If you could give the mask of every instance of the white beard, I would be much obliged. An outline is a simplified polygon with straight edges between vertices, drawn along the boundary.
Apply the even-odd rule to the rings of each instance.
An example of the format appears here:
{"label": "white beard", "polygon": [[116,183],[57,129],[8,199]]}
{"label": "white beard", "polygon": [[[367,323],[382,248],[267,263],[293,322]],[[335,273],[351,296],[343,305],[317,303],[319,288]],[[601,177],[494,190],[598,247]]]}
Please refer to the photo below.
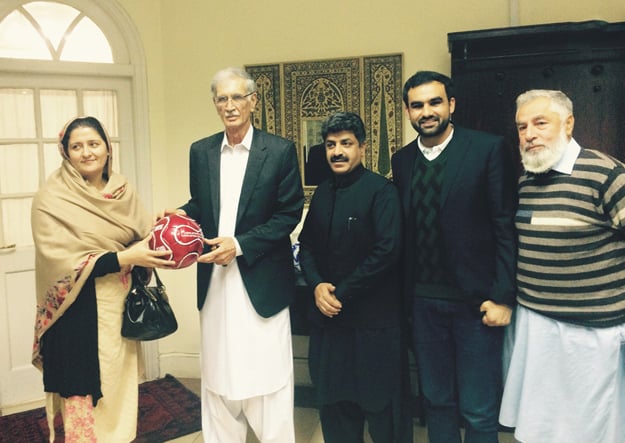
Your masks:
{"label": "white beard", "polygon": [[526,171],[537,174],[545,173],[558,163],[562,157],[569,143],[566,134],[562,129],[559,139],[553,145],[545,147],[536,151],[526,151],[523,145],[520,146],[521,157],[522,163]]}

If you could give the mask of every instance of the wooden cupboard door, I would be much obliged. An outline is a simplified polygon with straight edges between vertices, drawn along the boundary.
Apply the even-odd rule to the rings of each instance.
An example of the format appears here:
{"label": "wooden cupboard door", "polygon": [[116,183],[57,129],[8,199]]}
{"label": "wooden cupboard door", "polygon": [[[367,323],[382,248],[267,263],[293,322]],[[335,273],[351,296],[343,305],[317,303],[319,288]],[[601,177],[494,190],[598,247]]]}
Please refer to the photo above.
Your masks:
{"label": "wooden cupboard door", "polygon": [[592,22],[554,24],[456,33],[450,33],[448,37],[452,61],[452,77],[456,86],[456,108],[453,119],[460,125],[502,135],[518,160],[518,138],[514,119],[516,110],[515,101],[518,94],[531,89],[555,89],[563,91],[573,102],[575,121],[573,136],[583,147],[597,149],[625,162],[625,48],[620,42],[625,41],[625,23]]}
{"label": "wooden cupboard door", "polygon": [[625,162],[625,60],[623,61],[591,62],[580,65],[534,66],[519,68],[503,68],[490,71],[467,72],[453,78],[457,88],[456,107],[453,120],[460,125],[502,135],[518,161],[518,139],[515,122],[515,99],[521,93],[530,89],[557,89],[563,91],[573,102],[575,121],[573,136],[583,147],[597,149]]}

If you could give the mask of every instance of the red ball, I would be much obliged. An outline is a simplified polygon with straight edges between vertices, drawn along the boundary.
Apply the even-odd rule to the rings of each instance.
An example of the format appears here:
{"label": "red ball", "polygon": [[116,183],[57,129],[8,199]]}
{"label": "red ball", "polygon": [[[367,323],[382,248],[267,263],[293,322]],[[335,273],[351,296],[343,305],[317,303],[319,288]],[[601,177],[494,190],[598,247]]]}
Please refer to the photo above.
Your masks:
{"label": "red ball", "polygon": [[155,224],[152,230],[153,235],[149,243],[150,249],[157,251],[167,250],[171,252],[169,256],[163,256],[162,258],[175,261],[177,263],[172,267],[179,269],[187,267],[195,263],[197,259],[203,252],[203,235],[200,225],[192,219],[186,216],[173,214],[162,218]]}

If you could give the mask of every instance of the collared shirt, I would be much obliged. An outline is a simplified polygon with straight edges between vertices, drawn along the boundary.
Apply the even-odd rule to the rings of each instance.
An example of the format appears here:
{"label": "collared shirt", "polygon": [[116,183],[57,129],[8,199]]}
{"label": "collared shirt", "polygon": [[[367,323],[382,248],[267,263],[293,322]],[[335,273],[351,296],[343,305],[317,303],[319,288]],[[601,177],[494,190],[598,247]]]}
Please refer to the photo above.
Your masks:
{"label": "collared shirt", "polygon": [[230,147],[225,131],[221,146],[220,187],[220,209],[219,230],[218,235],[222,237],[233,237],[236,248],[236,256],[242,255],[242,251],[238,242],[234,236],[235,232],[236,220],[241,190],[253,137],[253,126],[250,126],[241,143]]}
{"label": "collared shirt", "polygon": [[572,138],[571,138],[562,156],[555,166],[551,168],[553,170],[557,172],[569,175],[572,173],[575,163],[579,155],[581,148],[577,142]]}
{"label": "collared shirt", "polygon": [[448,137],[440,144],[432,147],[428,147],[422,144],[421,136],[418,137],[418,145],[425,158],[429,161],[433,160],[439,156],[447,146],[453,137],[454,131],[453,127]]}

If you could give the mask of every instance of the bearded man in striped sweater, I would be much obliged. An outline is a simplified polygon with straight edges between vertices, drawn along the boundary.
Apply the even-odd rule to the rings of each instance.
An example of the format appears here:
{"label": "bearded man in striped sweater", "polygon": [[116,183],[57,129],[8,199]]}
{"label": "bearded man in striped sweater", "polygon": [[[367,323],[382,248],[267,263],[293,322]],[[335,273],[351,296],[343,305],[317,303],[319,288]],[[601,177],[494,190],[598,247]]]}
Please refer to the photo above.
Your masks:
{"label": "bearded man in striped sweater", "polygon": [[598,150],[582,148],[572,137],[574,122],[572,101],[560,91],[531,90],[517,97],[516,123],[520,142],[521,157],[526,172],[519,180],[519,203],[516,219],[519,241],[518,272],[518,303],[514,345],[500,415],[501,424],[515,428],[515,438],[523,443],[546,442],[590,443],[625,443],[625,165]]}

